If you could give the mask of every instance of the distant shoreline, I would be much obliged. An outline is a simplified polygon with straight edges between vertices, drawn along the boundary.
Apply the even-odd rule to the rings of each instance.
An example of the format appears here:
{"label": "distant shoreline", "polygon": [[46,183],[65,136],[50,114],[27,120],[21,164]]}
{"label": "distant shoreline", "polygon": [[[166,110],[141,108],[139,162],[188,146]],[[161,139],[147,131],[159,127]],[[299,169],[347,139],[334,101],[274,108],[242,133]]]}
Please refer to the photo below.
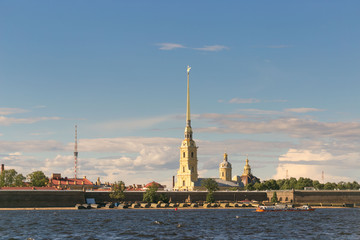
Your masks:
{"label": "distant shoreline", "polygon": [[[125,209],[117,208],[107,208],[89,209],[85,209],[79,210],[74,207],[35,207],[31,208],[28,207],[24,208],[0,208],[0,211],[18,211],[39,210],[75,210],[79,211],[96,210],[175,210],[175,208],[123,208]],[[181,210],[197,210],[195,209],[204,210],[217,210],[230,209],[237,210],[256,209],[256,207],[212,207],[208,208],[198,207],[185,207],[181,208],[179,207],[176,209]],[[323,207],[319,206],[315,206],[311,208],[318,209],[329,209],[348,208],[352,208],[350,207],[343,207],[335,206],[337,207],[325,206]]]}

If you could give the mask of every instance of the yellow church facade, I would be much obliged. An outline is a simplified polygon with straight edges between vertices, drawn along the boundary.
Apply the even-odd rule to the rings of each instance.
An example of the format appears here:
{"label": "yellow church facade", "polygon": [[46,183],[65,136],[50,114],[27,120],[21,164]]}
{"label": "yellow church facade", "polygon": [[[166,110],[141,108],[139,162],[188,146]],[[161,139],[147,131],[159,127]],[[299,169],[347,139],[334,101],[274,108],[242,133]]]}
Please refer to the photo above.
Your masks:
{"label": "yellow church facade", "polygon": [[[175,184],[173,189],[176,191],[183,191],[206,190],[201,186],[201,182],[206,178],[199,178],[198,173],[198,164],[197,151],[198,147],[193,139],[193,131],[191,126],[190,109],[190,93],[189,78],[190,68],[188,65],[187,70],[187,100],[186,123],[185,131],[184,135],[184,139],[181,144],[180,149],[180,155],[179,168],[177,172]],[[236,176],[232,179],[232,166],[228,160],[228,156],[225,152],[223,161],[219,165],[219,178],[213,178],[218,184],[220,190],[225,190],[225,189],[242,187],[247,184],[251,182],[254,178],[251,174],[251,170],[247,160],[246,164],[244,168],[245,170],[243,176]]]}

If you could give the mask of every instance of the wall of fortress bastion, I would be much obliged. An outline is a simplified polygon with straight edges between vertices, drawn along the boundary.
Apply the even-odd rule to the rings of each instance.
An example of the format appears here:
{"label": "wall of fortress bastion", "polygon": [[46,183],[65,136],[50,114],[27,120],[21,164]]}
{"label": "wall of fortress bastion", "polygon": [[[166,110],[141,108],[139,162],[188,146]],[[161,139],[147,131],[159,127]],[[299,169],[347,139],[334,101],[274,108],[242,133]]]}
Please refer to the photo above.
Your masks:
{"label": "wall of fortress bastion", "polygon": [[[28,191],[0,190],[0,208],[42,207],[72,207],[76,204],[80,204],[85,203],[86,198],[95,198],[97,203],[110,201],[109,192],[91,191],[86,192],[82,191],[48,191],[32,190]],[[360,191],[352,191],[348,190],[336,191],[304,191],[292,190],[280,191],[276,191],[279,202],[299,204],[310,204],[314,205],[321,204],[355,204],[360,207]],[[214,193],[215,201],[226,201],[233,202],[247,200],[255,200],[260,202],[270,200],[275,191],[218,191]],[[181,192],[165,191],[159,193],[164,193],[170,198],[172,202],[182,202],[191,201],[189,202],[205,201],[207,192],[200,191],[188,192],[187,191]],[[142,201],[144,192],[135,192],[125,192],[126,197],[125,201]]]}

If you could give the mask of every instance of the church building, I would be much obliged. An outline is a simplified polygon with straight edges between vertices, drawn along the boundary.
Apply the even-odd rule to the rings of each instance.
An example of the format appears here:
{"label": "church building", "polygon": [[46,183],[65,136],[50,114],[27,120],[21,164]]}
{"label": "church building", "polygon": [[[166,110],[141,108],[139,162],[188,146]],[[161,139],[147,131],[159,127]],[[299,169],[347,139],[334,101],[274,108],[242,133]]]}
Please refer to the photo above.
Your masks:
{"label": "church building", "polygon": [[[176,180],[174,184],[174,191],[184,191],[205,190],[205,188],[201,186],[201,182],[207,178],[199,178],[198,173],[198,166],[197,151],[198,147],[193,139],[193,133],[191,125],[190,110],[190,99],[189,74],[191,67],[187,66],[187,100],[186,123],[185,131],[184,135],[184,139],[181,144],[180,149],[180,163],[179,168],[177,172]],[[232,180],[232,167],[228,160],[228,156],[225,152],[223,162],[220,163],[219,168],[219,178],[213,178],[218,184],[220,190],[225,190],[231,188],[237,188],[242,187],[256,180],[260,180],[251,174],[251,169],[248,163],[248,159],[246,160],[246,164],[244,168],[244,172],[242,176],[235,176]]]}
{"label": "church building", "polygon": [[193,132],[191,127],[190,110],[190,106],[189,83],[189,74],[191,67],[187,66],[187,105],[186,120],[185,135],[180,148],[180,165],[179,169],[177,173],[177,180],[174,187],[174,190],[185,191],[189,191],[194,190],[195,184],[198,180],[198,174],[197,167],[198,163],[197,156],[197,147],[193,138]]}

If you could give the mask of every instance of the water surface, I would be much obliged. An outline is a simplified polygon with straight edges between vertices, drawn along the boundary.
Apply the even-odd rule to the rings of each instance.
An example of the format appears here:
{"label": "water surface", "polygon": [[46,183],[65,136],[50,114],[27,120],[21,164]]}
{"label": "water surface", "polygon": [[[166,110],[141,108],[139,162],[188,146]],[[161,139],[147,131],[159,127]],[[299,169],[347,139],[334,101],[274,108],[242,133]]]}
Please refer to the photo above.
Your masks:
{"label": "water surface", "polygon": [[145,209],[109,210],[62,210],[0,211],[0,239],[122,239],[360,239],[360,209],[356,208],[349,209],[318,209],[314,212],[277,212],[257,213],[250,209],[212,209],[178,210],[170,209],[158,210]]}

